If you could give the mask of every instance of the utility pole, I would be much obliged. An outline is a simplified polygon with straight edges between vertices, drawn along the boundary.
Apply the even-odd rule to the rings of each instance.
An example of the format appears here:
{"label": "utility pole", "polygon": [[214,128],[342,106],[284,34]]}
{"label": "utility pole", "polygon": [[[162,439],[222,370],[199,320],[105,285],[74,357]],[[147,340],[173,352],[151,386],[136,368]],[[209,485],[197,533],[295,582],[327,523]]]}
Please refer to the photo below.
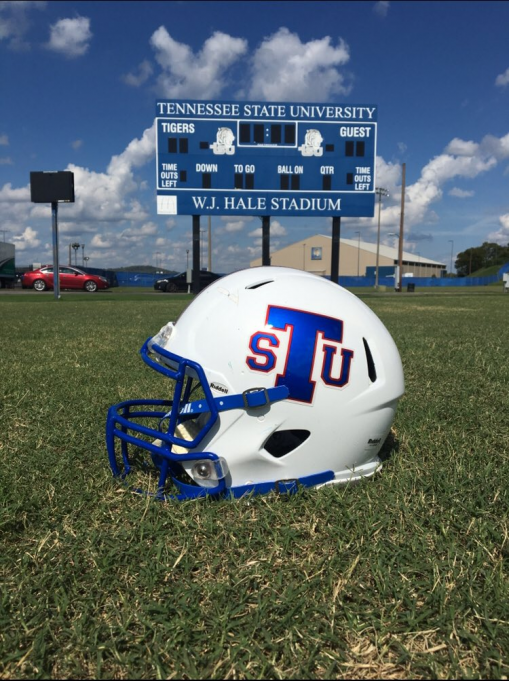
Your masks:
{"label": "utility pole", "polygon": [[452,277],[452,270],[453,254],[454,242],[453,240],[449,240],[449,242],[451,243],[451,247],[450,266],[450,274]]}
{"label": "utility pole", "polygon": [[358,235],[358,245],[357,252],[358,250],[357,257],[357,276],[360,276],[360,240],[361,232],[357,231],[354,233]]}

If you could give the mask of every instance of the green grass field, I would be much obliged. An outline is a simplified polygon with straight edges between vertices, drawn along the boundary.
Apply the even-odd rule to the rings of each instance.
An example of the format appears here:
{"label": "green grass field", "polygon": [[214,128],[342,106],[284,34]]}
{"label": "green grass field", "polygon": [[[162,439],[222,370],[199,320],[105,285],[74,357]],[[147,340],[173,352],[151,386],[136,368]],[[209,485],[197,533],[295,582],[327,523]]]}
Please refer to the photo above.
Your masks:
{"label": "green grass field", "polygon": [[114,678],[317,679],[342,678],[509,678],[509,296],[500,290],[360,295],[392,332],[404,364],[406,388],[385,453],[388,459],[380,475],[356,486],[303,491],[292,497],[267,496],[231,501],[204,500],[165,504],[128,493],[111,478],[104,441],[105,414],[112,403],[135,397],[166,397],[165,379],[146,367],[137,353],[144,340],[184,309],[191,297],[116,290],[96,295],[64,293],[60,302],[47,295],[26,293],[0,295],[0,595],[0,678]]}

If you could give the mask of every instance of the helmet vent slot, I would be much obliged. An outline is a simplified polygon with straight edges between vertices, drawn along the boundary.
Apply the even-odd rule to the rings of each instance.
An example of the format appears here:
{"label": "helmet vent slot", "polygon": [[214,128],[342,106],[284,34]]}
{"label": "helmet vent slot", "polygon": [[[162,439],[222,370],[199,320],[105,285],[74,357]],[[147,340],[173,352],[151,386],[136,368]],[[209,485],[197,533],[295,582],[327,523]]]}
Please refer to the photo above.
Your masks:
{"label": "helmet vent slot", "polygon": [[371,382],[375,382],[377,378],[377,375],[374,361],[371,352],[369,345],[366,339],[364,337],[363,340],[366,355],[368,371],[368,375],[371,381]]}
{"label": "helmet vent slot", "polygon": [[268,284],[273,283],[273,280],[265,280],[246,287],[247,290],[253,290],[259,288]]}
{"label": "helmet vent slot", "polygon": [[284,431],[276,431],[269,437],[264,447],[268,453],[277,458],[283,457],[301,445],[310,436],[310,431],[304,430],[286,430]]}

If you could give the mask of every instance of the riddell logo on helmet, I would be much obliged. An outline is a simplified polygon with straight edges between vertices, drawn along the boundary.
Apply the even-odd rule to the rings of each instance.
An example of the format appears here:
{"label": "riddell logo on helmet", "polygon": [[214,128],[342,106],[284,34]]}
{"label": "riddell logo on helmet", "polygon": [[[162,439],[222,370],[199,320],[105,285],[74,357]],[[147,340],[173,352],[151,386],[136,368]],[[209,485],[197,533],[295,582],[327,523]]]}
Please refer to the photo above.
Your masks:
{"label": "riddell logo on helmet", "polygon": [[[277,367],[278,361],[277,351],[284,335],[287,341],[286,355],[284,361],[280,360],[282,371],[276,374],[275,386],[284,385],[288,387],[290,392],[289,399],[312,404],[316,382],[317,374],[319,370],[320,381],[328,387],[343,388],[349,384],[351,364],[354,356],[354,351],[341,347],[343,335],[343,322],[339,319],[297,309],[274,306],[268,306],[265,324],[271,331],[258,331],[252,334],[249,343],[249,349],[252,354],[246,357],[246,363],[251,370],[264,373],[268,373]],[[340,361],[335,357],[340,348]]]}
{"label": "riddell logo on helmet", "polygon": [[219,392],[226,394],[228,394],[228,389],[224,386],[218,383],[211,382],[210,384],[210,388]]}

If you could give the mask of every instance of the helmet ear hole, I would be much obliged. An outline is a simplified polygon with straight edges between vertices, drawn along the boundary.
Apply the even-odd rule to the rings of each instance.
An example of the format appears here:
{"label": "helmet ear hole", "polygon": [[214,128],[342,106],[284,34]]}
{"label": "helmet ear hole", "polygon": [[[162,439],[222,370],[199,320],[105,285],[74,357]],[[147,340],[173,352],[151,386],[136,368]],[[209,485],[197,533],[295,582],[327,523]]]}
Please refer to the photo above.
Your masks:
{"label": "helmet ear hole", "polygon": [[377,376],[375,364],[372,355],[367,339],[363,338],[363,342],[365,350],[368,371],[368,375],[372,383],[377,380]]}
{"label": "helmet ear hole", "polygon": [[274,457],[279,458],[288,454],[306,441],[310,434],[310,431],[306,430],[287,430],[283,431],[276,431],[269,437],[264,446],[265,450]]}

